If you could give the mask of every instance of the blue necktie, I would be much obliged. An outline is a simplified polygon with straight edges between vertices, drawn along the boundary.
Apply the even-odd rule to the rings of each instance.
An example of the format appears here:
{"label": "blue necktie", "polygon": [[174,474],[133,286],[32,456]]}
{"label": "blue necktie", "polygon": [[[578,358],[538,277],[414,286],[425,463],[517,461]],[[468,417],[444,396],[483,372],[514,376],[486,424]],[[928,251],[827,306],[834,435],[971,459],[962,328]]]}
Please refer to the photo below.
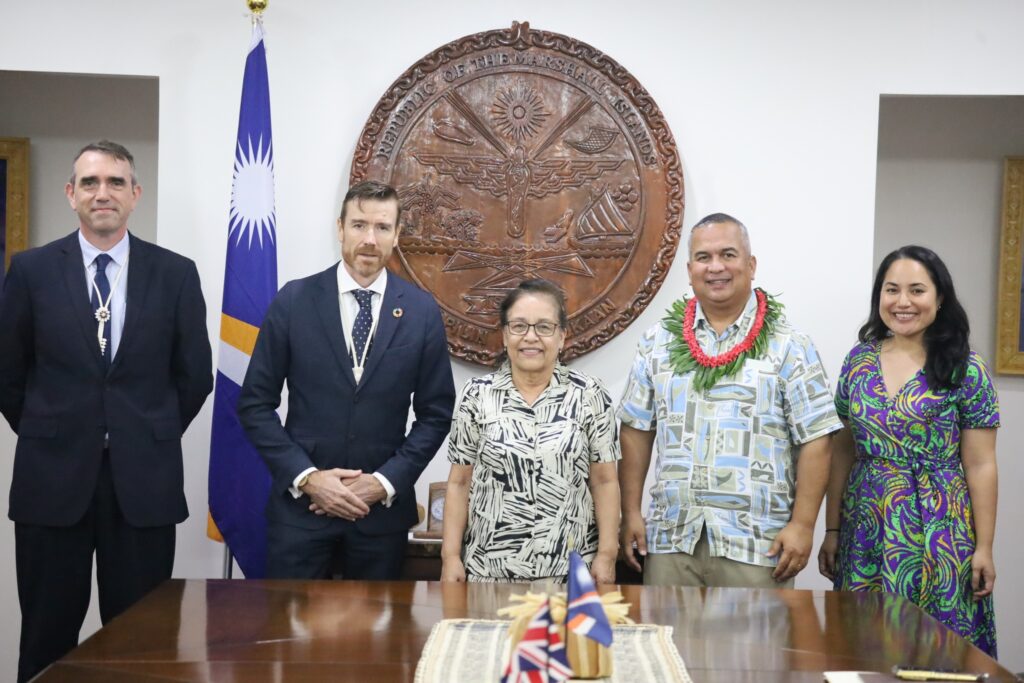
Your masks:
{"label": "blue necktie", "polygon": [[[91,301],[94,312],[98,310],[103,302],[107,302],[108,314],[111,306],[110,297],[110,285],[104,269],[113,259],[107,254],[101,253],[95,258],[96,272],[94,279],[95,287],[92,288]],[[112,315],[106,322],[103,328],[103,334],[105,342],[103,353],[105,364],[109,367],[111,361],[112,349],[111,331],[112,325]]]}
{"label": "blue necktie", "polygon": [[352,291],[359,305],[359,310],[353,324],[352,333],[354,351],[353,362],[358,366],[363,358],[363,353],[369,341],[369,336],[372,325],[372,291],[360,289]]}

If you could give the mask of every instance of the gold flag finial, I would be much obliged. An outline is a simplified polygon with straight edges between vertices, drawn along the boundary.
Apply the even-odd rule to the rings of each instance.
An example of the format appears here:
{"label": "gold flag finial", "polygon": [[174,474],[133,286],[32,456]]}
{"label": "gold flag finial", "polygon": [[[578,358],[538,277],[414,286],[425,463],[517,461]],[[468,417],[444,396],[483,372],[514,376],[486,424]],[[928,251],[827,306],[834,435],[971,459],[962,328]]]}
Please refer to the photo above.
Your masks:
{"label": "gold flag finial", "polygon": [[246,4],[252,13],[257,16],[261,16],[268,4],[268,0],[246,0]]}

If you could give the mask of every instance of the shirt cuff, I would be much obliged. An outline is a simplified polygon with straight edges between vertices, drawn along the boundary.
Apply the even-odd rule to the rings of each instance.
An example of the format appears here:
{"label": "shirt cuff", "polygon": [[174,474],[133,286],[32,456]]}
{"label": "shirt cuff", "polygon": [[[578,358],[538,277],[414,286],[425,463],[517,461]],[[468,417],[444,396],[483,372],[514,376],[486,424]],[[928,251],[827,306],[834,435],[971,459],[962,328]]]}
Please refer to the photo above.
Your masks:
{"label": "shirt cuff", "polygon": [[371,474],[378,480],[384,488],[387,494],[386,498],[381,503],[386,507],[390,507],[396,492],[393,486],[385,476],[377,472]]}
{"label": "shirt cuff", "polygon": [[295,500],[305,494],[298,488],[298,484],[301,479],[311,473],[318,470],[314,466],[302,471],[294,480],[291,487],[289,487],[289,491]]}

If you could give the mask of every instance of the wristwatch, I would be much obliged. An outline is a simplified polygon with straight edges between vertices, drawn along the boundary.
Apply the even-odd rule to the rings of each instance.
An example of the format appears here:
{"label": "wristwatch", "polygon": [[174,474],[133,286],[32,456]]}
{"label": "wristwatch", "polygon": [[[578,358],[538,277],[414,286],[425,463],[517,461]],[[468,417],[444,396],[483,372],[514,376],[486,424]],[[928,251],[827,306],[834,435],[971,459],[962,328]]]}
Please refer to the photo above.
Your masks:
{"label": "wristwatch", "polygon": [[309,481],[311,476],[315,470],[308,472],[299,479],[296,485],[296,488],[301,491],[301,490]]}

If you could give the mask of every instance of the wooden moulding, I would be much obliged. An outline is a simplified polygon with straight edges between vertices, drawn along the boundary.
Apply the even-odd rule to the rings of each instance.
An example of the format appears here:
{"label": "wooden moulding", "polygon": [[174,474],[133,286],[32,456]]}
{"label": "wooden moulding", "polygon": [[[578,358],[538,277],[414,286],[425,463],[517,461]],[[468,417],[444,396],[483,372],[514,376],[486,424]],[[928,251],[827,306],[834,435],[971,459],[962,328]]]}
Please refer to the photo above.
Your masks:
{"label": "wooden moulding", "polygon": [[1003,374],[1024,374],[1024,343],[1022,307],[1022,267],[1024,263],[1024,249],[1021,242],[1024,237],[1024,157],[1007,157],[1004,163],[1004,179],[1001,215],[1002,219],[999,263],[998,304],[996,339],[996,372]]}
{"label": "wooden moulding", "polygon": [[4,187],[0,187],[0,192],[5,193],[6,205],[6,215],[4,223],[0,228],[5,234],[4,247],[2,253],[4,273],[10,265],[10,259],[14,254],[27,248],[29,223],[28,209],[29,205],[29,154],[30,142],[28,138],[0,137],[0,160],[4,160],[6,167],[6,182]]}

